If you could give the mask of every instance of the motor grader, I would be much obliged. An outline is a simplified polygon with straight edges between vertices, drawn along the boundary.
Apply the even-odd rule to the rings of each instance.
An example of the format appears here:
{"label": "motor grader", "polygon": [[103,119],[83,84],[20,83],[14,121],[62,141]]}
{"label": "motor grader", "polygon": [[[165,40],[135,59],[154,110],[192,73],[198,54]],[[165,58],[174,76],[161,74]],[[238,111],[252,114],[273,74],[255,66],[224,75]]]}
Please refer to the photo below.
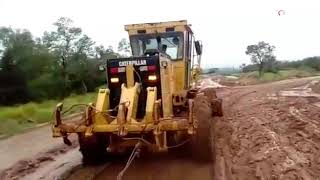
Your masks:
{"label": "motor grader", "polygon": [[101,160],[109,157],[115,153],[119,153],[138,148],[153,152],[167,152],[175,148],[186,148],[185,152],[192,152],[191,156],[208,161],[212,160],[212,130],[211,126],[212,116],[222,116],[221,100],[217,98],[214,90],[210,89],[201,90],[197,86],[200,73],[200,65],[202,50],[202,43],[196,40],[190,26],[186,20],[178,21],[126,25],[124,30],[128,31],[132,53],[132,57],[107,59],[99,69],[103,69],[106,73],[108,88],[99,89],[96,102],[87,104],[82,121],[77,123],[66,121],[62,118],[63,114],[63,104],[59,103],[56,107],[54,121],[52,127],[53,137],[63,137],[65,143],[69,145],[68,134],[77,133],[81,152],[83,156],[83,162],[87,163]]}

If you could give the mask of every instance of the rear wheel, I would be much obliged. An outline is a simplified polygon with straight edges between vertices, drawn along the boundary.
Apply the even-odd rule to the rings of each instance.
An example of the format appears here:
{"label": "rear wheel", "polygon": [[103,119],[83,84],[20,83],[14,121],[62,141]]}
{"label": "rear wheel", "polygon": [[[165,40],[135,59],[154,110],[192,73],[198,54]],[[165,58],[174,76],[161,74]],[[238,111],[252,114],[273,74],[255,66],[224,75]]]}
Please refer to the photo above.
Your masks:
{"label": "rear wheel", "polygon": [[103,134],[93,134],[92,136],[86,137],[85,137],[84,133],[78,133],[78,137],[80,149],[81,154],[82,152],[83,159],[82,159],[84,164],[97,164],[105,162],[107,159],[107,150],[106,150],[109,144],[109,141],[107,137]]}
{"label": "rear wheel", "polygon": [[192,157],[199,161],[204,162],[210,162],[214,161],[215,154],[214,153],[214,137],[212,124],[213,124],[211,107],[211,103],[209,101],[207,96],[203,95],[198,95],[194,100],[194,113],[196,121],[197,126],[196,130],[196,134],[192,136],[190,144],[190,148],[192,153]]}

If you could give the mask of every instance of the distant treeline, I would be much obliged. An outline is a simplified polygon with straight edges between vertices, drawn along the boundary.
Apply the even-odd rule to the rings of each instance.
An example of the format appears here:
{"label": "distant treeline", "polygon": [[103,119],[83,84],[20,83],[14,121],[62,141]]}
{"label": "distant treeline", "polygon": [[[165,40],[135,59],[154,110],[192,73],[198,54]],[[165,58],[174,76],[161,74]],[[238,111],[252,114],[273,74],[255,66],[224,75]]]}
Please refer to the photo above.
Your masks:
{"label": "distant treeline", "polygon": [[202,74],[209,74],[216,73],[218,70],[218,68],[207,68],[202,70]]}
{"label": "distant treeline", "polygon": [[240,71],[240,68],[231,68],[233,67],[229,68],[227,67],[225,68],[212,68],[204,69],[202,70],[202,74],[214,74],[227,75],[231,75],[237,73],[241,72]]}
{"label": "distant treeline", "polygon": [[129,43],[124,39],[119,42],[118,52],[116,53],[111,46],[107,48],[95,45],[91,38],[84,34],[81,28],[73,26],[72,20],[68,18],[60,18],[54,23],[56,30],[49,32],[44,32],[43,36],[39,38],[35,38],[28,30],[13,29],[9,27],[0,27],[0,105],[9,105],[31,101],[39,101],[47,99],[59,98],[63,98],[73,93],[83,93],[96,90],[95,88],[105,83],[105,73],[99,71],[98,67],[104,60],[121,56],[125,56],[129,49]]}
{"label": "distant treeline", "polygon": [[[310,71],[320,71],[320,57],[318,56],[314,56],[316,57],[309,57],[302,60],[292,61],[277,61],[270,63],[265,64],[263,71],[266,72],[277,72],[278,70],[295,69],[304,69]],[[249,65],[242,65],[241,69],[242,69],[243,72],[249,72],[256,71],[258,70],[258,66],[256,64],[253,64]]]}

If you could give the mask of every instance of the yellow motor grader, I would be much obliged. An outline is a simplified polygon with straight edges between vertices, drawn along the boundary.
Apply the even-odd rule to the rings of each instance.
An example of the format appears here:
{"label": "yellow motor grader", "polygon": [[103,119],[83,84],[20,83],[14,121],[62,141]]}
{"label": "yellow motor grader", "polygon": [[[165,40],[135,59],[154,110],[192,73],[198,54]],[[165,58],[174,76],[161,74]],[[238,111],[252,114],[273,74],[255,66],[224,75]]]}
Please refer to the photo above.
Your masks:
{"label": "yellow motor grader", "polygon": [[129,34],[132,56],[127,58],[108,59],[102,67],[106,72],[108,88],[99,90],[96,103],[86,104],[83,121],[77,123],[62,120],[63,110],[63,104],[59,103],[56,107],[54,122],[52,126],[53,137],[63,137],[65,143],[69,145],[68,134],[77,133],[81,152],[83,156],[83,162],[93,162],[106,158],[111,154],[139,148],[154,152],[165,151],[178,147],[190,148],[193,157],[205,160],[212,161],[212,138],[211,126],[212,116],[222,116],[221,100],[217,98],[214,90],[206,89],[200,92],[196,82],[199,78],[202,49],[201,41],[196,41],[191,27],[186,20],[178,21],[126,25],[125,29]]}

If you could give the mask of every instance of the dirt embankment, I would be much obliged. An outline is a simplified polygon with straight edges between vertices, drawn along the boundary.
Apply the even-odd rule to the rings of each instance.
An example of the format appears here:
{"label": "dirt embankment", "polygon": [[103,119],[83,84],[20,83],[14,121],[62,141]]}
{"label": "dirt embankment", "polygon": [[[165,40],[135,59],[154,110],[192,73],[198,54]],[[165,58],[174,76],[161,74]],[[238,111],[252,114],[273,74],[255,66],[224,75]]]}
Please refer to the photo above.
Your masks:
{"label": "dirt embankment", "polygon": [[316,93],[319,93],[320,95],[320,82],[318,81],[314,81],[316,82],[311,85],[312,90]]}

